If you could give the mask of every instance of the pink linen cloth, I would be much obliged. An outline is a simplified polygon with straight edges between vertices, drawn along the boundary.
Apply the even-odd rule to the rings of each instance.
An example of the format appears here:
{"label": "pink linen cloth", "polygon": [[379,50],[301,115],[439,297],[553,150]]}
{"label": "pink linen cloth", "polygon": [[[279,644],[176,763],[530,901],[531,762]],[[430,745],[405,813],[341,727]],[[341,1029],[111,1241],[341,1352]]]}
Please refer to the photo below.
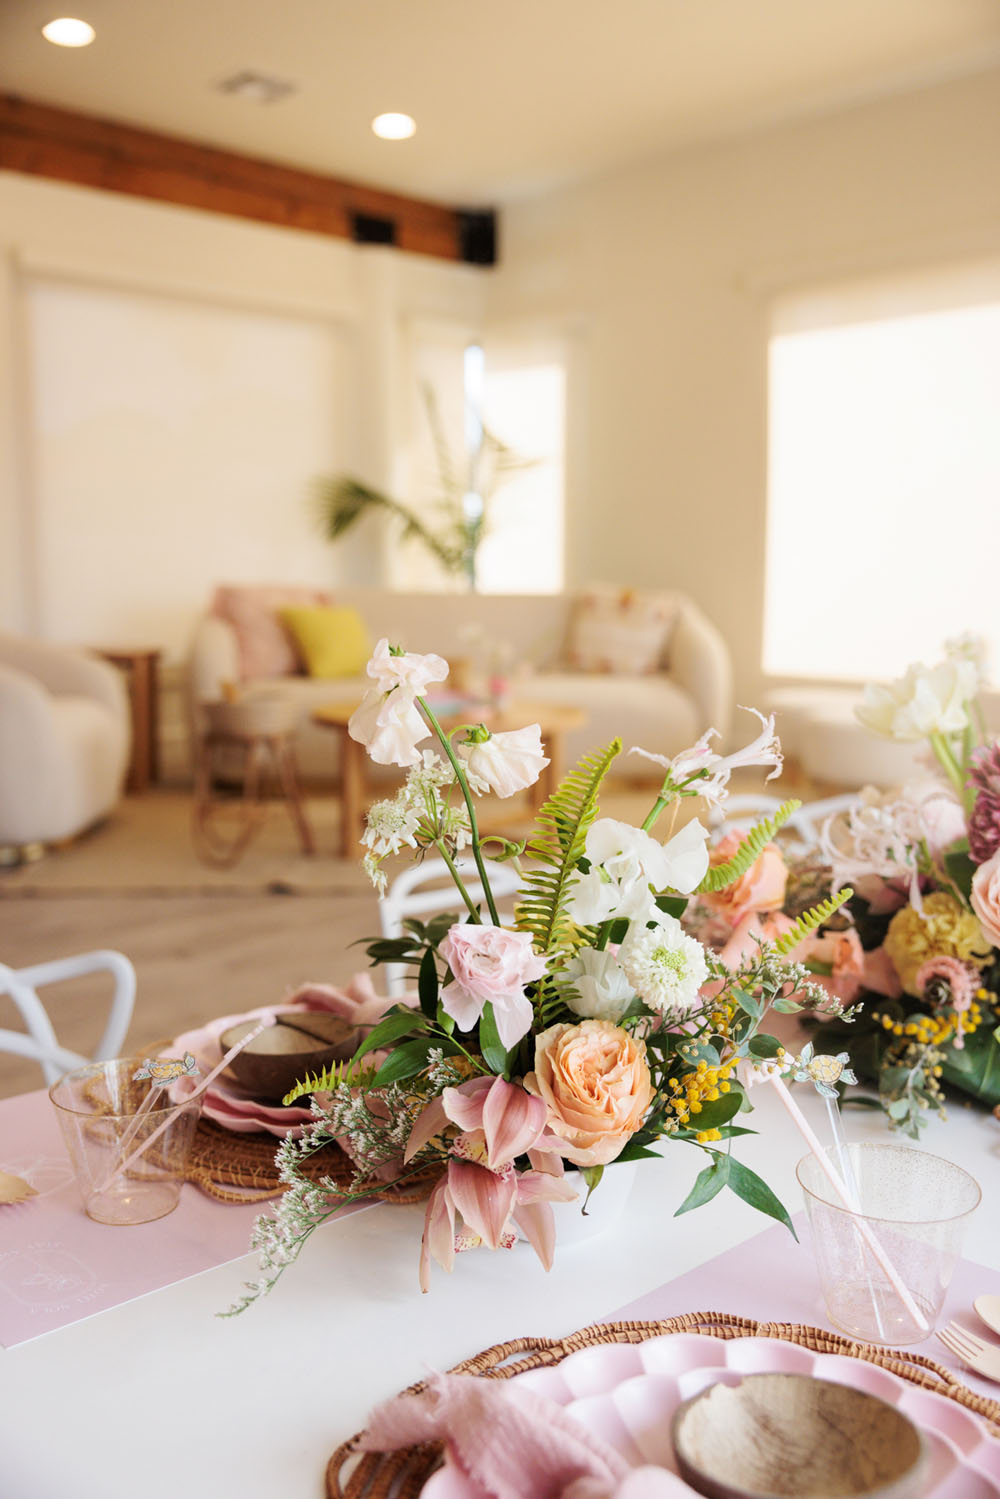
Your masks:
{"label": "pink linen cloth", "polygon": [[428,1378],[426,1390],[417,1395],[401,1395],[375,1409],[370,1418],[361,1450],[390,1451],[418,1443],[443,1440],[455,1465],[483,1499],[680,1499],[693,1493],[689,1486],[667,1470],[655,1467],[632,1468],[621,1454],[588,1431],[558,1405],[538,1395],[501,1382],[472,1376],[435,1373]]}

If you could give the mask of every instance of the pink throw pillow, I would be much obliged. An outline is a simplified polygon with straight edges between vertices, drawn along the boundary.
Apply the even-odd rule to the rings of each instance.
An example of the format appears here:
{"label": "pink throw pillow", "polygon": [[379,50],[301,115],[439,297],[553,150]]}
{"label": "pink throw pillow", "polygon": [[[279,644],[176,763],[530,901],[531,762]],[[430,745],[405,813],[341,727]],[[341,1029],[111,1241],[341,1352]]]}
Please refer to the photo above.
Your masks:
{"label": "pink throw pillow", "polygon": [[225,585],[217,587],[210,612],[229,623],[235,631],[239,653],[242,679],[290,675],[301,671],[300,659],[293,642],[277,611],[283,607],[299,605],[330,605],[330,595],[323,590],[291,585]]}
{"label": "pink throw pillow", "polygon": [[571,624],[568,652],[569,664],[580,672],[639,675],[652,673],[665,665],[670,636],[677,616],[677,605],[669,595],[604,585],[593,585],[578,597]]}

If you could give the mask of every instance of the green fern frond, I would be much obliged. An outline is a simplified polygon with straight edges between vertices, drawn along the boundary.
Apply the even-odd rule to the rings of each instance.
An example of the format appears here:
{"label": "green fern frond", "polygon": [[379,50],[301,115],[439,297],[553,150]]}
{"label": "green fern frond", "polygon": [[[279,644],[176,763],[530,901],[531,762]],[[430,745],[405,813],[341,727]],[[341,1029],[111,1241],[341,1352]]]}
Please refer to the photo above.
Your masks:
{"label": "green fern frond", "polygon": [[801,805],[800,801],[793,798],[783,803],[770,818],[766,818],[757,823],[740,845],[735,854],[727,861],[710,869],[698,888],[698,893],[715,893],[725,888],[743,875],[753,864],[765,846],[772,841],[776,834],[788,819]]}
{"label": "green fern frond", "polygon": [[317,1092],[332,1092],[344,1084],[363,1091],[370,1085],[378,1069],[374,1064],[365,1063],[356,1067],[353,1058],[340,1062],[300,1081],[283,1097],[282,1103],[287,1106],[305,1095]]}
{"label": "green fern frond", "polygon": [[597,795],[609,768],[621,749],[621,740],[616,738],[606,749],[583,757],[537,813],[537,832],[525,851],[533,866],[526,875],[522,897],[514,914],[518,929],[530,932],[537,950],[545,954],[565,945],[575,945],[580,930],[569,918],[566,907],[577,864],[584,852],[586,835],[598,811]]}
{"label": "green fern frond", "polygon": [[781,957],[787,956],[797,945],[826,921],[848,900],[853,896],[853,890],[849,887],[844,887],[834,896],[803,913],[788,932],[773,943],[773,949]]}

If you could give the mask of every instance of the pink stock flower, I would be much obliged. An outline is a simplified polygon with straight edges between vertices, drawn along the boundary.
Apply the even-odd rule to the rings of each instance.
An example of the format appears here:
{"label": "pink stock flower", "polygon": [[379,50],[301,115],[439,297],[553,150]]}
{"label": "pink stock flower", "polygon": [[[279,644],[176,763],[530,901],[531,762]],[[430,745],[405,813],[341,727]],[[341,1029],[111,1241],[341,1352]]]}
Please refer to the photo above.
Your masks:
{"label": "pink stock flower", "polygon": [[547,960],[533,952],[530,934],[487,925],[473,924],[455,924],[438,947],[454,976],[441,992],[441,1005],[463,1031],[469,1031],[480,1020],[486,1002],[492,1003],[499,1038],[506,1049],[513,1047],[530,1029],[533,1016],[532,1004],[525,992],[525,985],[543,976]]}
{"label": "pink stock flower", "polygon": [[968,825],[969,850],[974,862],[985,863],[1000,850],[1000,745],[995,741],[974,751],[968,775],[968,783],[977,789],[976,801]]}
{"label": "pink stock flower", "polygon": [[416,700],[431,682],[443,681],[448,675],[448,664],[439,656],[410,653],[392,654],[386,638],[378,642],[366,671],[375,684],[367,690],[348,723],[348,732],[353,739],[365,745],[371,758],[377,763],[406,767],[420,763],[421,755],[415,746],[432,732],[416,705]]}
{"label": "pink stock flower", "polygon": [[494,733],[481,740],[472,739],[459,742],[457,750],[466,767],[470,783],[477,793],[492,792],[503,799],[536,783],[543,768],[550,763],[542,751],[540,726],[535,724],[515,731]]}
{"label": "pink stock flower", "polygon": [[[779,910],[784,902],[788,875],[788,870],[778,845],[770,843],[765,846],[747,873],[719,892],[702,892],[700,899],[713,910],[726,916],[736,928],[749,913]],[[737,852],[746,835],[734,829],[710,851],[710,868],[723,864]]]}
{"label": "pink stock flower", "polygon": [[[450,1272],[457,1247],[470,1247],[479,1241],[493,1250],[511,1243],[511,1220],[533,1246],[546,1269],[551,1267],[555,1241],[555,1227],[550,1202],[575,1200],[576,1192],[563,1177],[560,1141],[548,1133],[545,1103],[500,1078],[477,1077],[434,1098],[417,1119],[406,1147],[406,1161],[455,1124],[460,1132],[450,1138],[447,1171],[434,1188],[426,1210],[420,1262],[420,1289],[429,1290],[431,1258]],[[532,1169],[518,1173],[513,1161],[527,1153]],[[468,1232],[456,1236],[456,1218],[459,1213]]]}

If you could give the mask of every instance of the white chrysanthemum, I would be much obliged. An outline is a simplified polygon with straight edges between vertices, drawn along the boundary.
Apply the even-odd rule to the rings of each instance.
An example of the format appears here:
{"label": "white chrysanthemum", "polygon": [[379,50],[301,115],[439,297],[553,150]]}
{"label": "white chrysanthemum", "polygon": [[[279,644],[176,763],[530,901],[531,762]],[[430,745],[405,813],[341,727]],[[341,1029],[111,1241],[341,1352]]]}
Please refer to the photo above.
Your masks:
{"label": "white chrysanthemum", "polygon": [[632,928],[619,953],[619,962],[635,991],[649,1007],[658,1010],[668,1019],[681,1019],[699,1003],[699,989],[709,976],[704,950],[697,940],[686,935],[675,918],[665,915],[654,928]]}

